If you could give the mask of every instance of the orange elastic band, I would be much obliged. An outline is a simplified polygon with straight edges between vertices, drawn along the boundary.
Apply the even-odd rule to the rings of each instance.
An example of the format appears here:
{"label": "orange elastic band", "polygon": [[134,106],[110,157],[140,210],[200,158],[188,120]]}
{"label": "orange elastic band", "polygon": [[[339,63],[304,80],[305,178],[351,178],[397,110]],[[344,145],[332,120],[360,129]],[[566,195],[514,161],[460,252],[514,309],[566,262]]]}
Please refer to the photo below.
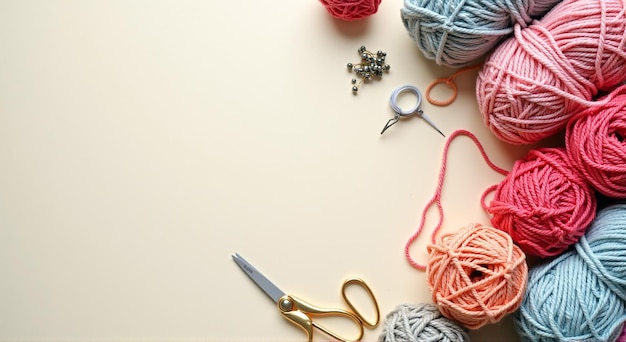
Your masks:
{"label": "orange elastic band", "polygon": [[[463,68],[446,78],[439,78],[432,82],[427,88],[425,92],[425,96],[428,102],[434,105],[439,106],[445,106],[449,105],[454,102],[457,97],[458,93],[458,88],[454,81],[456,77],[463,73],[477,68],[482,67],[482,64],[472,66]],[[444,84],[448,86],[452,90],[453,94],[449,99],[442,101],[433,99],[430,95],[431,90],[438,84]]]}

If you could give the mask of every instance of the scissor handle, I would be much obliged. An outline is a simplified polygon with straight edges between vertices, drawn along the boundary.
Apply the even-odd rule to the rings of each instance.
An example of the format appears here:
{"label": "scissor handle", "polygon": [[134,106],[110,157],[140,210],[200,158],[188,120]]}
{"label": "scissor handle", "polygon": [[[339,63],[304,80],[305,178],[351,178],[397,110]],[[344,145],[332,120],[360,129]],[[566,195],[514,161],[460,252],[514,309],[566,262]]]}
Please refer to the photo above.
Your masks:
{"label": "scissor handle", "polygon": [[[340,309],[327,309],[318,307],[296,297],[289,295],[285,295],[278,300],[278,307],[282,315],[296,325],[303,329],[306,333],[309,342],[312,341],[313,334],[312,329],[314,327],[335,339],[346,342],[360,341],[363,336],[364,331],[363,326],[363,322],[356,314]],[[346,317],[350,319],[355,323],[359,330],[358,336],[354,339],[348,339],[334,332],[313,320],[313,316],[337,316]]]}
{"label": "scissor handle", "polygon": [[[341,290],[343,299],[350,308],[363,324],[370,328],[373,328],[377,326],[380,320],[380,311],[378,303],[376,298],[373,293],[371,289],[366,282],[359,278],[355,277],[352,277],[345,280],[342,286]],[[346,290],[349,286],[355,284],[353,285],[358,285],[365,290],[374,305],[376,318],[373,322],[369,322],[364,316],[353,304],[349,299],[347,295]]]}
{"label": "scissor handle", "polygon": [[[400,87],[393,91],[390,97],[390,105],[396,114],[393,118],[389,120],[381,132],[381,135],[390,127],[399,121],[401,117],[406,117],[414,114],[418,115],[424,119],[436,130],[443,136],[446,137],[441,131],[424,113],[419,107],[420,107],[422,100],[422,96],[418,88],[409,84],[404,86]],[[397,104],[397,99],[400,94],[405,91],[413,93],[417,98],[415,106],[408,110],[404,110]]]}
{"label": "scissor handle", "polygon": [[[320,308],[294,296],[289,295],[285,295],[278,300],[278,308],[283,316],[306,332],[309,341],[312,340],[313,333],[312,328],[314,327],[337,340],[346,342],[351,341],[360,341],[364,333],[364,325],[369,328],[373,328],[377,326],[380,320],[380,311],[378,303],[370,287],[362,279],[355,277],[350,277],[345,280],[341,288],[341,294],[343,299],[352,311],[352,312],[346,310],[333,308],[333,309]],[[359,330],[358,335],[355,339],[348,339],[334,332],[313,320],[313,316],[337,316],[346,317],[350,319],[355,323]],[[364,289],[374,304],[375,312],[375,319],[370,322],[363,315],[354,305],[347,295],[347,288],[352,285],[357,285]]]}
{"label": "scissor handle", "polygon": [[[422,101],[422,97],[421,93],[418,88],[412,85],[405,85],[400,87],[393,91],[390,97],[390,105],[392,108],[399,116],[404,117],[412,115],[417,113],[421,114],[420,106]],[[398,105],[397,100],[398,96],[405,91],[413,93],[417,98],[415,106],[410,109],[405,111]]]}
{"label": "scissor handle", "polygon": [[279,299],[278,304],[278,308],[283,316],[291,322],[297,326],[304,330],[307,336],[307,341],[311,342],[313,334],[313,322],[311,318],[306,314],[302,311],[298,309],[298,305],[302,305],[302,301],[289,295],[285,295]]}

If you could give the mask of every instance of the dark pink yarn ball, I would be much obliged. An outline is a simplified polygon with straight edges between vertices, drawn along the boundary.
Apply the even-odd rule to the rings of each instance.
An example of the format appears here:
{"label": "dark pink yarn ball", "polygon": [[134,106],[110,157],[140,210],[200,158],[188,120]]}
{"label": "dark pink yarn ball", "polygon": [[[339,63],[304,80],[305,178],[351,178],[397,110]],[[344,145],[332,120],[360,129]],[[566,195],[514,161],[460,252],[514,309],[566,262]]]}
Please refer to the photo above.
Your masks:
{"label": "dark pink yarn ball", "polygon": [[361,19],[369,16],[377,12],[381,0],[319,0],[333,17],[349,21]]}
{"label": "dark pink yarn ball", "polygon": [[592,188],[572,164],[563,148],[544,147],[531,150],[525,158],[516,161],[512,169],[503,181],[496,187],[493,199],[486,210],[492,215],[491,222],[493,226],[509,234],[516,243],[528,254],[543,258],[555,256],[562,253],[582,236],[595,217],[597,203],[595,193]]}
{"label": "dark pink yarn ball", "polygon": [[582,172],[585,179],[599,192],[611,198],[622,199],[626,198],[626,86],[621,86],[599,101],[604,103],[598,106],[589,107],[573,117],[566,127],[566,149],[573,165]]}

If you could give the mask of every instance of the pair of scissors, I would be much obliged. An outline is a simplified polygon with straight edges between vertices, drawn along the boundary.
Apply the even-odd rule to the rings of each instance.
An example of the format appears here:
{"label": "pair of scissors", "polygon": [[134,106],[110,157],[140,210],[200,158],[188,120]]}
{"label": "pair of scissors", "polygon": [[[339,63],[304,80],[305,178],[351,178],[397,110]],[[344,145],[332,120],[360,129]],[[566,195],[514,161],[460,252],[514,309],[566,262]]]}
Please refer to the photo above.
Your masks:
{"label": "pair of scissors", "polygon": [[[421,93],[417,87],[410,85],[407,85],[400,87],[393,91],[390,97],[390,105],[395,113],[394,117],[389,120],[381,132],[381,135],[389,128],[400,120],[400,118],[407,117],[416,114],[426,121],[428,124],[443,136],[446,137],[443,133],[434,123],[430,118],[428,118],[420,108],[422,97]],[[406,111],[401,108],[400,107],[397,102],[397,99],[400,94],[407,91],[413,93],[417,98],[416,105],[412,108]]]}
{"label": "pair of scissors", "polygon": [[[313,339],[313,328],[316,328],[335,339],[346,342],[351,341],[358,341],[363,337],[364,327],[373,328],[377,326],[380,320],[380,312],[378,304],[374,295],[369,286],[362,280],[358,278],[349,278],[344,281],[341,290],[343,299],[352,311],[340,309],[330,309],[317,307],[294,296],[288,295],[271,282],[252,265],[237,253],[232,256],[237,264],[276,304],[279,311],[288,320],[301,328],[306,332],[309,342]],[[376,315],[375,320],[371,322],[367,321],[347,297],[346,290],[349,285],[359,285],[365,290],[371,299],[375,307]],[[348,318],[354,322],[359,330],[358,336],[354,339],[349,339],[342,337],[315,321],[314,318],[323,316],[336,316]]]}

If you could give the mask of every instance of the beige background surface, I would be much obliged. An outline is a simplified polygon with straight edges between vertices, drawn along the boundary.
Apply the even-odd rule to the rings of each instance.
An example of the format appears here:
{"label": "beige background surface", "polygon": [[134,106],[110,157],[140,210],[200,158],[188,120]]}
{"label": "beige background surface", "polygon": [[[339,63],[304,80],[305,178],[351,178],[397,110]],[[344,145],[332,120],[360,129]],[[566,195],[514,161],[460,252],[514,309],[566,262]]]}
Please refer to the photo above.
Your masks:
{"label": "beige background surface", "polygon": [[[444,139],[420,119],[403,120],[381,136],[379,132],[393,113],[387,101],[394,88],[410,83],[424,89],[433,79],[453,73],[422,57],[400,21],[401,0],[383,0],[378,13],[368,19],[350,23],[332,19],[318,1],[80,0],[0,0],[0,339],[198,340],[219,341],[304,341],[304,334],[281,317],[270,300],[232,263],[231,253],[239,252],[284,290],[322,306],[342,306],[338,290],[343,279],[351,275],[364,277],[378,297],[383,316],[400,304],[431,301],[422,273],[410,267],[402,255],[405,242],[416,229],[423,206],[434,191]],[[443,199],[446,231],[453,231],[472,222],[489,222],[478,201],[482,191],[502,178],[488,168],[469,139],[461,138],[451,148]],[[459,78],[460,98],[446,109],[423,103],[424,112],[447,134],[462,127],[476,133],[495,163],[508,169],[525,151],[498,142],[485,127],[475,105],[473,72]],[[358,61],[357,48],[363,44],[371,50],[386,50],[391,71],[380,80],[364,85],[354,97],[345,63]],[[515,340],[509,320],[472,333],[475,341]],[[432,213],[425,234],[413,247],[414,258],[425,261],[425,245],[437,214]],[[365,333],[365,341],[375,341],[382,327]],[[400,97],[403,108],[411,107],[411,97]],[[328,340],[318,333],[316,341]],[[444,89],[434,95],[446,96]]]}

